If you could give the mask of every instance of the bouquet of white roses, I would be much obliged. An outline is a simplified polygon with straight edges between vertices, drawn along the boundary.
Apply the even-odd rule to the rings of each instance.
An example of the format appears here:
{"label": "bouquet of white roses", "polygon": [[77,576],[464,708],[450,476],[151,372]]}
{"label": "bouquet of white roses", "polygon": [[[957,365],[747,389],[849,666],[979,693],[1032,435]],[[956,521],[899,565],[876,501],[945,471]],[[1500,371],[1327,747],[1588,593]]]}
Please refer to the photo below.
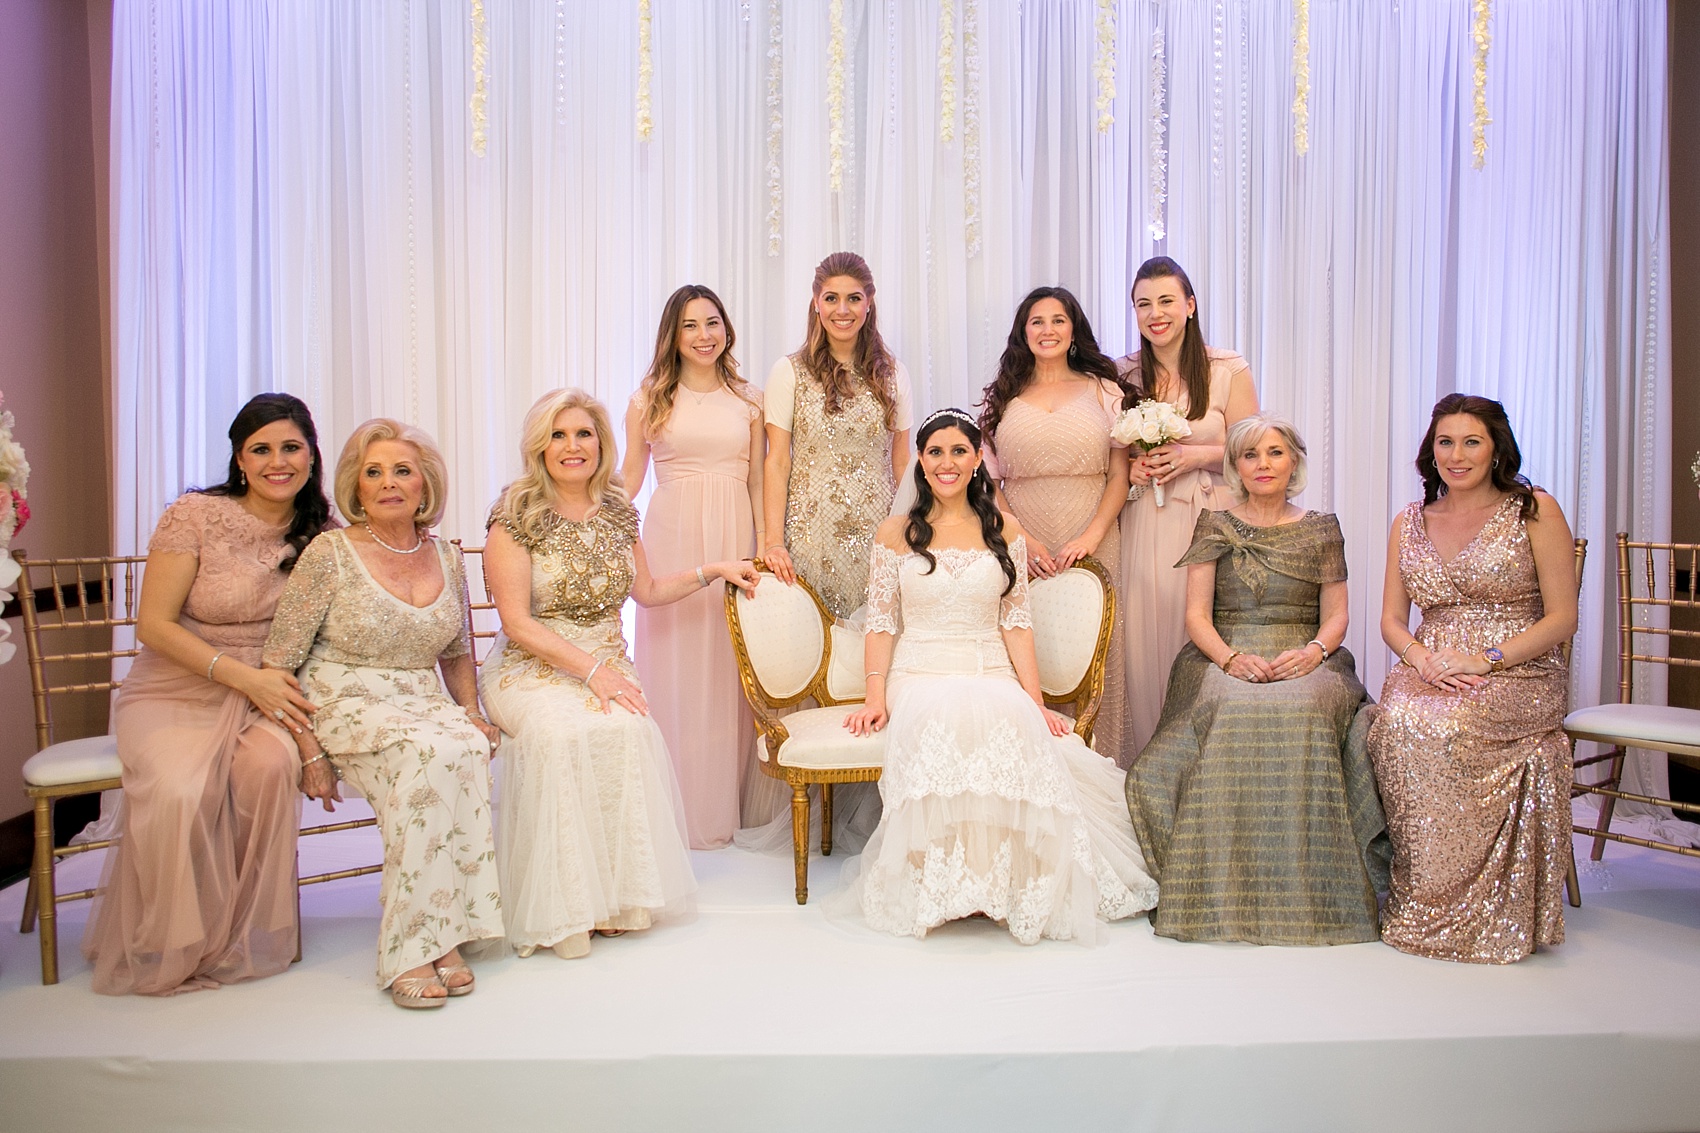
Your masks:
{"label": "bouquet of white roses", "polygon": [[[18,578],[21,569],[9,555],[11,539],[29,518],[25,489],[30,469],[22,448],[12,437],[13,417],[10,412],[0,411],[0,595],[4,594]],[[16,648],[5,640],[9,635],[9,627],[0,621],[0,665],[10,658]],[[0,406],[4,396],[0,395]]]}
{"label": "bouquet of white roses", "polygon": [[[1111,428],[1111,437],[1122,444],[1138,447],[1143,454],[1156,448],[1190,436],[1193,431],[1188,421],[1168,402],[1155,399],[1144,399],[1120,413]],[[1152,483],[1156,505],[1160,507],[1166,503],[1163,485]]]}

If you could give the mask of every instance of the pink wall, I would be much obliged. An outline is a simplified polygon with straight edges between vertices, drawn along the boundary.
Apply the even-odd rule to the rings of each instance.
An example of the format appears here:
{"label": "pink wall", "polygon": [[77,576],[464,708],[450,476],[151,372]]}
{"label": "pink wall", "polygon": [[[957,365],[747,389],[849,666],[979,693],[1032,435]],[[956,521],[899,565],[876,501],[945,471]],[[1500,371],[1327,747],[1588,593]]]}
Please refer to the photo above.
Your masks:
{"label": "pink wall", "polygon": [[[16,544],[38,555],[96,555],[109,551],[111,528],[106,439],[110,434],[106,318],[107,138],[110,73],[111,0],[0,0],[0,209],[0,386],[31,464],[30,503],[34,517]],[[28,810],[18,768],[34,750],[33,722],[19,623],[11,622],[20,654],[0,669],[0,819]],[[96,718],[82,726],[104,728]]]}

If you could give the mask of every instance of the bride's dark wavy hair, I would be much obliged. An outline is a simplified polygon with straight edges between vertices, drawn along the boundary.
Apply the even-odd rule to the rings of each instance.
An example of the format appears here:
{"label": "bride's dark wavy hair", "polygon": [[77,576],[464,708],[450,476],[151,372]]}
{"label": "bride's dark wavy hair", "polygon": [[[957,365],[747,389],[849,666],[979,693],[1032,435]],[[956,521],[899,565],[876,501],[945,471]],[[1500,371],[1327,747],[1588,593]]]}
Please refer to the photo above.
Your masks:
{"label": "bride's dark wavy hair", "polygon": [[[976,468],[967,485],[967,501],[980,520],[984,543],[997,559],[1008,580],[1002,594],[1008,594],[1017,581],[1017,572],[1003,533],[1003,517],[997,505],[994,487],[983,463]],[[908,548],[927,561],[929,575],[936,567],[936,558],[929,548],[934,531],[927,517],[935,501],[934,494],[918,458],[913,471],[917,499],[909,512],[904,534]],[[923,422],[916,435],[917,458],[924,451],[931,436],[944,428],[955,428],[961,431],[978,454],[982,448],[982,432],[965,410],[949,408],[934,413]]]}

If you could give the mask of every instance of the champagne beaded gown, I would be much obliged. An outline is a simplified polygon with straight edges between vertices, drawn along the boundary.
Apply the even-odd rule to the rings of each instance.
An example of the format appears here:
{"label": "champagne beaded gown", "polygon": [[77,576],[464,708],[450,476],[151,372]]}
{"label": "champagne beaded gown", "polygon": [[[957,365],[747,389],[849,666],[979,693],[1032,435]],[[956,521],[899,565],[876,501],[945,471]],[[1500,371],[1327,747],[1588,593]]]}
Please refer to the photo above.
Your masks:
{"label": "champagne beaded gown", "polygon": [[1031,628],[1024,538],[1009,548],[1018,573],[1012,589],[996,557],[988,550],[939,550],[932,570],[919,554],[898,555],[879,542],[873,546],[867,630],[898,635],[888,678],[888,741],[880,789],[884,813],[857,866],[850,888],[869,926],[899,935],[922,936],[942,923],[980,913],[1005,924],[1016,941],[1029,945],[1043,938],[1094,941],[1097,923],[1134,916],[1155,904],[1157,895],[1122,802],[1124,775],[1111,761],[1089,750],[1074,733],[1056,738],[1016,677],[1001,630]]}
{"label": "champagne beaded gown", "polygon": [[[1411,666],[1397,665],[1387,676],[1369,745],[1394,847],[1391,893],[1383,915],[1382,939],[1400,951],[1465,962],[1508,963],[1563,940],[1562,890],[1570,859],[1572,754],[1562,723],[1567,711],[1568,671],[1559,648],[1487,676],[1485,687],[1463,693],[1429,685]],[[1447,562],[1428,538],[1421,501],[1406,506],[1399,519],[1398,568],[1407,593],[1424,615],[1414,637],[1429,649],[1448,647],[1474,655],[1527,630],[1545,614],[1534,559],[1517,496],[1508,496],[1472,541]]]}
{"label": "champagne beaded gown", "polygon": [[[262,716],[244,695],[143,645],[113,706],[113,724],[123,771],[124,801],[118,842],[108,855],[103,880],[82,948],[94,966],[93,989],[104,994],[168,994],[279,973],[290,965],[297,942],[295,863],[299,808],[299,756],[283,726]],[[179,619],[181,626],[235,660],[256,666],[287,574],[277,568],[287,551],[285,528],[266,525],[231,498],[190,492],[169,506],[150,540],[149,553],[194,554],[198,566]]]}
{"label": "champagne beaded gown", "polygon": [[[988,451],[988,473],[1000,483],[1006,502],[1029,536],[1053,553],[1087,528],[1105,494],[1111,449],[1125,447],[1110,437],[1110,428],[1121,409],[1122,392],[1111,383],[1084,379],[1075,398],[1049,412],[1018,397],[1010,400]],[[1094,733],[1093,748],[1125,768],[1135,752],[1126,746],[1126,687],[1124,679],[1125,605],[1118,594],[1117,614],[1109,647],[1104,694]],[[1118,517],[1093,553],[1119,588],[1121,575],[1122,539]]]}

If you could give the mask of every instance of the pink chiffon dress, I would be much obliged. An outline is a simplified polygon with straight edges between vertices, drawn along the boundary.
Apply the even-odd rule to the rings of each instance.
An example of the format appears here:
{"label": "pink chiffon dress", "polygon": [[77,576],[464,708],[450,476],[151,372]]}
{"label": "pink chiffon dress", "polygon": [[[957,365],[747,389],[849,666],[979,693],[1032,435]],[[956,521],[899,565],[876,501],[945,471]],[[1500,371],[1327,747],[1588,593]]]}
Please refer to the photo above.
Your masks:
{"label": "pink chiffon dress", "polygon": [[[1203,510],[1219,510],[1235,504],[1231,494],[1217,486],[1219,474],[1199,468],[1182,474],[1165,485],[1165,504],[1159,508],[1152,490],[1136,491],[1121,514],[1120,599],[1129,647],[1125,653],[1127,731],[1124,740],[1129,761],[1135,760],[1157,731],[1173,661],[1189,640],[1185,630],[1186,568],[1176,565],[1190,548],[1198,516]],[[1234,374],[1249,368],[1243,357],[1234,352],[1209,348],[1210,377],[1208,409],[1201,418],[1189,421],[1193,433],[1181,444],[1224,445],[1227,406]],[[1137,354],[1122,358],[1117,367],[1138,376]],[[1189,408],[1184,388],[1173,403],[1184,416]]]}
{"label": "pink chiffon dress", "polygon": [[[143,645],[113,706],[114,729],[123,770],[124,803],[118,844],[108,856],[101,889],[81,948],[94,967],[93,987],[99,993],[166,995],[275,974],[289,967],[297,946],[295,860],[299,815],[299,756],[284,727],[262,716],[242,694]],[[150,540],[149,553],[195,554],[198,570],[179,617],[181,625],[233,659],[257,666],[287,574],[277,568],[287,551],[284,528],[265,524],[232,498],[190,492],[169,506]]]}
{"label": "pink chiffon dress", "polygon": [[[761,776],[754,766],[754,724],[742,693],[724,613],[724,586],[712,585],[671,605],[637,610],[634,660],[650,709],[671,754],[683,801],[691,848],[710,849],[728,845],[740,824],[740,802],[751,778]],[[751,462],[763,454],[751,452],[751,424],[761,416],[761,407],[722,386],[704,395],[680,387],[667,425],[650,444],[656,484],[643,520],[642,540],[651,573],[658,578],[712,562],[744,558],[754,553],[754,523],[748,485]],[[635,397],[630,412],[642,415],[643,407]]]}

